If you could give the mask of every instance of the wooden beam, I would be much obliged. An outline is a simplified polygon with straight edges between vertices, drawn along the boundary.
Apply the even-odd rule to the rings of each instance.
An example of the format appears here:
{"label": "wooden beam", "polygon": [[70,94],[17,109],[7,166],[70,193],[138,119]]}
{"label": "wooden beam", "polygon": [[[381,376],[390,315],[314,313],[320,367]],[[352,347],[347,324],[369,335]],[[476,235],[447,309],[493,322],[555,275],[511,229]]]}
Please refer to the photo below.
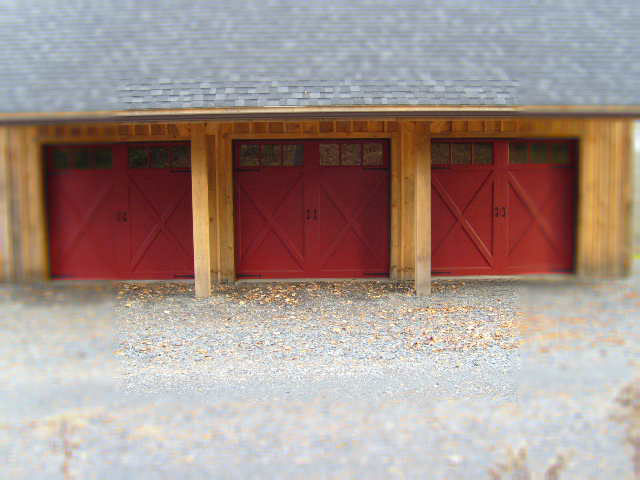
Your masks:
{"label": "wooden beam", "polygon": [[428,136],[429,126],[423,122],[418,122],[415,129],[413,153],[415,157],[415,282],[416,296],[428,296],[431,292],[431,172],[430,137]]}
{"label": "wooden beam", "polygon": [[211,290],[210,230],[209,193],[209,183],[208,150],[205,132],[205,125],[198,124],[193,126],[191,138],[191,156],[192,190],[194,255],[195,287],[195,295],[199,298],[209,297]]}

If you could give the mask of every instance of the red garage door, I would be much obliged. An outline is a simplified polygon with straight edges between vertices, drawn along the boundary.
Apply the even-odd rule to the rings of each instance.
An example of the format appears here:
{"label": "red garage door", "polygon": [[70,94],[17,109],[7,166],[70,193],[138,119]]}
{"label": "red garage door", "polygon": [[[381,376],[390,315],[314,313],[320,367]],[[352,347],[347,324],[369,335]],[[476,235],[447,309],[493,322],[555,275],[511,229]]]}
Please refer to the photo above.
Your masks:
{"label": "red garage door", "polygon": [[236,270],[239,277],[289,278],[320,277],[326,278],[387,276],[389,269],[389,159],[387,142],[383,140],[331,141],[297,141],[237,142],[234,146],[236,209]]}
{"label": "red garage door", "polygon": [[432,268],[435,275],[502,274],[568,272],[573,271],[574,255],[576,177],[576,143],[571,141],[432,141]]}
{"label": "red garage door", "polygon": [[48,147],[47,152],[47,197],[50,243],[51,272],[54,278],[155,279],[193,277],[193,255],[189,145],[172,143],[168,144],[143,144]]}

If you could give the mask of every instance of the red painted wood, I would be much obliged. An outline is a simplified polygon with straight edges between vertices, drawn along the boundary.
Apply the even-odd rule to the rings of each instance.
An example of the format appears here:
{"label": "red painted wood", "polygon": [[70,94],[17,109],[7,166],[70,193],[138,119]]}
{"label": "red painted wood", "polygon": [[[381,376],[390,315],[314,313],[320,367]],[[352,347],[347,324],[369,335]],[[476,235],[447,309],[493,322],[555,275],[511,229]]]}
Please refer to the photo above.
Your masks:
{"label": "red painted wood", "polygon": [[434,169],[432,173],[432,269],[434,274],[462,275],[467,274],[492,274],[496,268],[496,227],[492,213],[496,191],[496,176],[494,168],[482,166],[457,166],[446,169]]}
{"label": "red painted wood", "polygon": [[524,273],[559,272],[572,272],[574,263],[574,255],[576,179],[574,169],[570,167],[557,167],[546,165],[529,165],[518,168],[509,168],[506,173],[508,215],[504,220],[507,240],[506,265],[504,272],[509,274]]}
{"label": "red painted wood", "polygon": [[[384,164],[378,168],[368,168],[361,165],[330,166],[320,165],[319,144],[324,143],[343,144],[355,141],[325,141],[289,142],[304,145],[304,164],[299,166],[239,166],[241,142],[235,145],[236,163],[236,270],[239,277],[286,278],[345,278],[387,276],[389,267],[389,176],[388,145],[383,140]],[[272,144],[275,142],[251,142],[251,144]]]}
{"label": "red painted wood", "polygon": [[47,182],[48,207],[52,276],[62,278],[137,279],[167,279],[193,276],[193,254],[190,175],[189,169],[153,168],[128,168],[127,149],[137,147],[131,144],[109,146],[113,153],[112,167],[108,169],[57,169],[52,158],[54,150],[49,150]]}
{"label": "red painted wood", "polygon": [[572,151],[572,163],[567,165],[541,163],[509,164],[509,141],[494,141],[494,165],[434,165],[432,173],[432,265],[433,275],[478,275],[571,272],[574,265],[576,179],[575,145],[568,143]]}
{"label": "red painted wood", "polygon": [[114,171],[81,170],[83,171],[51,172],[47,178],[47,197],[50,246],[50,264],[52,277],[89,278],[119,278],[118,259],[118,244],[113,240],[126,234],[122,227],[116,220],[116,212],[127,208]]}
{"label": "red painted wood", "polygon": [[289,278],[304,277],[308,267],[309,250],[305,230],[305,196],[309,181],[306,177],[303,167],[264,167],[259,169],[236,170],[236,270],[238,275],[261,276],[268,278]]}
{"label": "red painted wood", "polygon": [[[382,168],[368,168],[364,166],[322,166],[317,162],[312,162],[314,183],[313,209],[317,204],[318,220],[311,223],[313,230],[313,258],[312,276],[331,278],[388,277],[390,248],[389,227],[390,209],[388,156]],[[311,148],[311,154],[318,155],[314,144]]]}

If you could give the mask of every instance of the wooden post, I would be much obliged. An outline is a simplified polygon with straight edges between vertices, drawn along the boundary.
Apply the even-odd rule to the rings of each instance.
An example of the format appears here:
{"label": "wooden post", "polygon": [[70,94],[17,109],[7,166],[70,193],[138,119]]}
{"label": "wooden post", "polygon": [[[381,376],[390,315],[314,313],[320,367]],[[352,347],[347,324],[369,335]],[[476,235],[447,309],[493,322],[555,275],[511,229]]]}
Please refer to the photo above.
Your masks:
{"label": "wooden post", "polygon": [[415,287],[417,296],[428,296],[431,292],[431,168],[430,139],[428,135],[428,123],[420,122],[416,126],[414,137],[415,175]]}
{"label": "wooden post", "polygon": [[192,202],[193,212],[194,263],[195,279],[195,293],[197,298],[204,298],[209,296],[211,291],[211,274],[210,227],[209,178],[208,151],[205,128],[204,124],[194,124],[192,128],[191,139]]}

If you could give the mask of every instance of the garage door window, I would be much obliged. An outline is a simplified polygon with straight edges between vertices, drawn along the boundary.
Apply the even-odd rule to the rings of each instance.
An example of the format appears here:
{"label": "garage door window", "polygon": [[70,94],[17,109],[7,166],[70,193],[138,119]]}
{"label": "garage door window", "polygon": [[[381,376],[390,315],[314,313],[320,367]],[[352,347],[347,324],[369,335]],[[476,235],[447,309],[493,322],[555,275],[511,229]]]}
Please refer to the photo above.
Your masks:
{"label": "garage door window", "polygon": [[238,167],[242,168],[259,167],[277,167],[282,166],[287,167],[303,165],[304,146],[300,144],[276,143],[270,143],[258,144],[246,143],[239,146],[238,161]]}
{"label": "garage door window", "polygon": [[384,157],[383,144],[380,142],[366,142],[364,143],[323,143],[319,144],[320,161],[320,166],[358,166],[373,167],[384,166]]}
{"label": "garage door window", "polygon": [[164,169],[168,168],[175,169],[189,169],[189,155],[188,146],[181,145],[176,147],[166,146],[140,146],[128,148],[128,166],[130,169],[151,168],[158,169],[156,168]]}
{"label": "garage door window", "polygon": [[541,164],[564,165],[572,165],[575,154],[571,143],[566,141],[519,141],[509,143],[509,164]]}
{"label": "garage door window", "polygon": [[112,167],[112,154],[111,149],[107,148],[71,147],[58,147],[53,152],[53,160],[50,164],[50,169],[55,171],[73,169],[81,170],[100,169],[108,169]]}
{"label": "garage door window", "polygon": [[493,164],[493,144],[488,142],[432,142],[432,163],[435,165],[489,165]]}

